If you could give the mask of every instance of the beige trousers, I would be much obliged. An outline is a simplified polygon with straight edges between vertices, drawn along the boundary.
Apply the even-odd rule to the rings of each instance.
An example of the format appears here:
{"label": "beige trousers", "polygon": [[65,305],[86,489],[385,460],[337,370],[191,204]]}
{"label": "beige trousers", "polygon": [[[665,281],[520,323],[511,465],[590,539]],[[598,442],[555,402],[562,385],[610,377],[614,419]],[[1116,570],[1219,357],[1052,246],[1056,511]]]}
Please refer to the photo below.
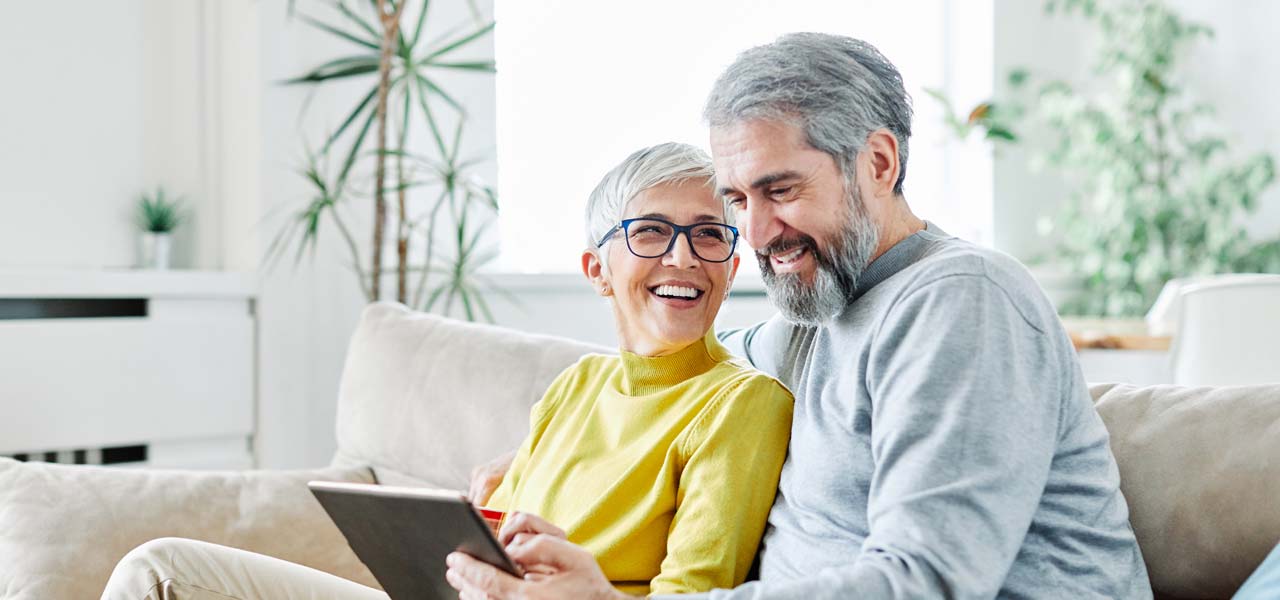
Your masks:
{"label": "beige trousers", "polygon": [[113,572],[102,596],[102,600],[322,600],[389,600],[385,593],[324,572],[260,554],[199,541],[176,538],[163,538],[148,542],[134,549],[120,561]]}

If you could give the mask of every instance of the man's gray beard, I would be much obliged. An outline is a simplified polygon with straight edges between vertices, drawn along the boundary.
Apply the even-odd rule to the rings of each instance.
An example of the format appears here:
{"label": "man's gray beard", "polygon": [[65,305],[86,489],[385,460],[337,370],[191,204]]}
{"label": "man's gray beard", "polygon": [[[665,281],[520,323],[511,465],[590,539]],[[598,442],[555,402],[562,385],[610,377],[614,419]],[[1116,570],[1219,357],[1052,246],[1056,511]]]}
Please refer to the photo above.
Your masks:
{"label": "man's gray beard", "polygon": [[808,246],[817,264],[813,284],[806,284],[798,273],[775,274],[768,255],[757,254],[768,297],[789,322],[812,326],[821,324],[838,316],[845,308],[855,292],[858,278],[869,264],[879,241],[878,230],[862,204],[856,185],[850,181],[851,197],[847,198],[850,215],[848,222],[830,239],[825,241],[828,250],[824,251],[811,242]]}

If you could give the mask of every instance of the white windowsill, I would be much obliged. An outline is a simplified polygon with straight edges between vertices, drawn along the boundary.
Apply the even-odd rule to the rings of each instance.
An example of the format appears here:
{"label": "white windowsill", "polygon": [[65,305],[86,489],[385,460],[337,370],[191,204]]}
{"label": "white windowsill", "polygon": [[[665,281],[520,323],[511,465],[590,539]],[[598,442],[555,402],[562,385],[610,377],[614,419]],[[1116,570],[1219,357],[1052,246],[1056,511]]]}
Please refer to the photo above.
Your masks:
{"label": "white windowsill", "polygon": [[179,270],[44,268],[0,269],[0,298],[117,298],[124,297],[251,298],[257,296],[257,283],[255,274],[242,272]]}

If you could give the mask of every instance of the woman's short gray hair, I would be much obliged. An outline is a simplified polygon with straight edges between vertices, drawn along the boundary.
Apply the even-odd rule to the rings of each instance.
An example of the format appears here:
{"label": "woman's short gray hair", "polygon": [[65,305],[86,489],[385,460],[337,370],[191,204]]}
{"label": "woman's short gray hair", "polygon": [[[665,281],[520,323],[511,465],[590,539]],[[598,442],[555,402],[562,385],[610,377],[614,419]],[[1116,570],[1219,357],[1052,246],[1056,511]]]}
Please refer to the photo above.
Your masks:
{"label": "woman's short gray hair", "polygon": [[[695,146],[679,143],[664,143],[642,149],[632,154],[606,174],[590,195],[586,210],[586,231],[588,247],[595,248],[605,234],[621,221],[627,203],[643,191],[663,184],[678,184],[691,181],[706,185],[710,190],[714,183],[714,174],[711,160],[705,152]],[[726,205],[724,213],[726,222],[731,224],[732,213]]]}
{"label": "woman's short gray hair", "polygon": [[905,177],[912,115],[911,101],[898,70],[873,46],[863,41],[843,36],[817,33],[795,33],[782,36],[772,43],[743,51],[715,83],[704,110],[704,117],[713,128],[746,120],[763,119],[793,123],[802,128],[811,146],[832,156],[848,178],[847,169],[874,130],[885,128],[897,138],[900,170],[893,192],[901,194]]}

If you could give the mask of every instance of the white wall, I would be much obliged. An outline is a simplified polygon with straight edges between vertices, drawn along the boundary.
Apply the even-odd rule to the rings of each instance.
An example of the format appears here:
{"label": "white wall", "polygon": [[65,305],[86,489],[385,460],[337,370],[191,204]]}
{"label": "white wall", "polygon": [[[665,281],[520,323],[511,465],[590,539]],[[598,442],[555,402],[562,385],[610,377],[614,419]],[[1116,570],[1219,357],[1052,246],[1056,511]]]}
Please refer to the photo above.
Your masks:
{"label": "white wall", "polygon": [[[148,88],[155,85],[154,63],[147,58],[155,49],[144,16],[153,6],[140,0],[109,4],[83,0],[55,7],[45,3],[7,3],[0,24],[0,70],[4,75],[4,93],[0,93],[0,193],[5,213],[0,219],[0,265],[77,266],[88,265],[127,266],[133,263],[133,227],[131,221],[134,195],[151,185],[155,170],[142,142],[156,133],[147,120]],[[51,29],[43,24],[56,19],[58,27]],[[78,14],[78,19],[64,19],[66,14]]]}
{"label": "white wall", "polygon": [[[1280,23],[1280,4],[1269,0],[1232,0],[1228,2],[1206,2],[1195,0],[1172,0],[1168,2],[1186,18],[1207,24],[1217,32],[1213,39],[1192,45],[1182,64],[1189,93],[1216,106],[1219,121],[1233,148],[1241,156],[1264,150],[1280,160],[1280,113],[1273,102],[1280,94],[1280,54],[1275,49],[1276,23]],[[1000,90],[1010,69],[1025,66],[1041,77],[1083,82],[1089,75],[1098,38],[1080,17],[1045,16],[1041,0],[995,0],[995,64],[997,85]],[[1068,194],[1061,178],[1051,173],[1033,173],[1028,165],[1029,154],[1023,145],[998,152],[995,162],[995,230],[997,247],[1024,259],[1051,249],[1051,241],[1038,235],[1035,225],[1040,216],[1054,217]],[[1263,208],[1248,226],[1253,234],[1275,236],[1280,230],[1280,185],[1273,185],[1261,200]],[[1044,140],[1044,132],[1031,131],[1031,140]]]}
{"label": "white wall", "polygon": [[222,269],[251,268],[237,239],[247,216],[225,202],[234,197],[243,205],[256,202],[258,146],[244,142],[257,136],[256,88],[223,84],[256,75],[256,60],[244,61],[243,53],[258,48],[236,37],[248,28],[256,5],[245,0],[212,1],[122,0],[110,2],[72,0],[58,3],[6,3],[0,25],[0,65],[5,87],[0,97],[0,235],[0,267],[121,268],[135,264],[138,195],[162,184],[170,194],[184,197],[185,224],[175,234],[175,265],[181,268]]}
{"label": "white wall", "polygon": [[[177,233],[179,267],[254,271],[286,215],[304,204],[310,191],[295,170],[302,164],[304,138],[315,144],[345,116],[358,90],[350,87],[315,94],[305,120],[299,117],[308,91],[279,85],[281,80],[351,51],[350,46],[288,17],[286,0],[71,0],[59,3],[4,3],[0,17],[0,73],[4,73],[4,93],[0,95],[0,277],[5,267],[94,269],[130,267],[134,261],[133,211],[138,193],[159,183],[187,197],[191,221]],[[294,267],[289,260],[261,276],[258,310],[259,457],[263,467],[293,467],[324,464],[332,454],[336,393],[347,341],[364,303],[332,230],[323,235],[314,259]],[[463,142],[463,156],[493,155],[493,79],[489,75],[444,76],[449,88],[471,111],[473,124]],[[466,2],[432,2],[433,17],[427,33],[431,38],[472,20]],[[367,254],[370,207],[351,205],[349,213]],[[330,2],[297,0],[298,11],[333,19]],[[492,39],[475,46],[476,53],[492,56]],[[492,182],[496,174],[492,162],[480,169]],[[492,14],[492,2],[479,1],[481,13]],[[41,24],[58,23],[54,37]]]}

